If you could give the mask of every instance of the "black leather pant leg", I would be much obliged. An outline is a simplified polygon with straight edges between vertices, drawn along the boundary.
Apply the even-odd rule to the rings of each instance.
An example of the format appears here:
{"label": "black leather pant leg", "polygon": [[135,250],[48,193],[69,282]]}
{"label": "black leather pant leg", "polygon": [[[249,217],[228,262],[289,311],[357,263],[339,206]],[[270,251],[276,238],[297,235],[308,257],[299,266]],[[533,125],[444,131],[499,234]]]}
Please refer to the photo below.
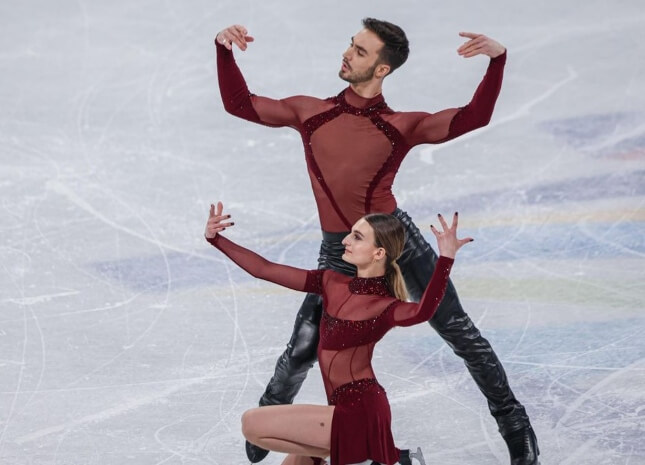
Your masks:
{"label": "black leather pant leg", "polygon": [[262,406],[267,405],[288,404],[292,403],[307,375],[308,371],[313,365],[317,358],[317,347],[319,338],[318,329],[322,308],[322,298],[315,294],[307,294],[298,312],[291,337],[286,349],[276,363],[274,374],[259,402]]}
{"label": "black leather pant leg", "polygon": [[[484,338],[462,307],[452,282],[450,280],[444,298],[429,323],[459,357],[463,359],[472,377],[487,400],[490,412],[497,421],[500,432],[504,435],[529,425],[529,419],[524,408],[516,399],[509,385],[507,377],[502,365],[488,341]],[[424,238],[407,214],[397,209],[394,214],[402,221],[406,230],[406,244],[402,255],[398,262],[412,300],[419,301],[432,275],[437,259],[437,255]]]}
{"label": "black leather pant leg", "polygon": [[[258,404],[267,405],[288,404],[292,403],[307,375],[308,371],[317,359],[317,349],[319,338],[318,330],[322,311],[322,298],[316,294],[307,294],[298,312],[291,337],[286,349],[277,361],[274,374]],[[341,259],[345,247],[340,243],[347,233],[338,234],[323,232],[323,240],[321,244],[318,265],[318,269],[331,269],[349,275],[355,275],[355,268]]]}

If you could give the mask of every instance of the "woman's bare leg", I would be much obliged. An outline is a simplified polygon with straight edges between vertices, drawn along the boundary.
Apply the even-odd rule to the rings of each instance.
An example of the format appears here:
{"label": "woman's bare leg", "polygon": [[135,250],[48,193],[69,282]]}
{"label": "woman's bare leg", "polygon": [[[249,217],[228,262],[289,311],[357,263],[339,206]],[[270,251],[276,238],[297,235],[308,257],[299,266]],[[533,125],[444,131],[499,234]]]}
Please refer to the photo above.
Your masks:
{"label": "woman's bare leg", "polygon": [[242,415],[242,431],[247,440],[253,444],[269,450],[302,456],[327,457],[330,451],[331,423],[335,406],[301,405],[276,405],[260,407],[248,410]]}

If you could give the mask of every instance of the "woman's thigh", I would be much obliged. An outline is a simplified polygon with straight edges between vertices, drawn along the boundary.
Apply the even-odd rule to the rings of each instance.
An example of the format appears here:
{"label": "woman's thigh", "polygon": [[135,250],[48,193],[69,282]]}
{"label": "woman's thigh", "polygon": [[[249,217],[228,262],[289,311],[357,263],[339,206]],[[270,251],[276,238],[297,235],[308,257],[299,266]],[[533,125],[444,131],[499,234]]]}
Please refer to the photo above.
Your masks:
{"label": "woman's thigh", "polygon": [[245,412],[242,418],[242,427],[244,435],[249,439],[256,438],[271,438],[311,446],[315,448],[329,450],[330,446],[331,428],[334,406],[327,406],[303,404],[299,405],[285,405],[265,406],[252,409]]}

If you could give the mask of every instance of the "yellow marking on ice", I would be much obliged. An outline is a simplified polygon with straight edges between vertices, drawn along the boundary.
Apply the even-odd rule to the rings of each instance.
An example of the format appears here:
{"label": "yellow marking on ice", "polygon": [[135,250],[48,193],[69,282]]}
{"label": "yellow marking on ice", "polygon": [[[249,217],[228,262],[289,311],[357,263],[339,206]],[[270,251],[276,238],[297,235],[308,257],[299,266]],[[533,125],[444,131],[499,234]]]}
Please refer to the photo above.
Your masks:
{"label": "yellow marking on ice", "polygon": [[[550,211],[531,211],[516,215],[505,215],[492,212],[488,214],[479,212],[475,215],[460,215],[459,222],[460,227],[469,229],[487,227],[510,226],[520,227],[524,225],[543,225],[593,223],[640,222],[645,222],[645,209],[630,209],[606,210],[595,212],[571,210],[565,207],[561,209]],[[437,220],[432,218],[419,221],[415,220],[416,224],[423,230],[425,224],[435,224]],[[450,222],[452,215],[444,214],[445,219]]]}
{"label": "yellow marking on ice", "polygon": [[607,308],[623,308],[642,309],[644,286],[632,282],[618,281],[603,281],[596,279],[586,279],[573,282],[560,279],[482,279],[466,279],[460,279],[458,289],[460,297],[474,299],[487,299],[501,301],[511,301],[516,300],[536,302],[552,302],[578,304],[586,304],[594,306],[603,306]]}

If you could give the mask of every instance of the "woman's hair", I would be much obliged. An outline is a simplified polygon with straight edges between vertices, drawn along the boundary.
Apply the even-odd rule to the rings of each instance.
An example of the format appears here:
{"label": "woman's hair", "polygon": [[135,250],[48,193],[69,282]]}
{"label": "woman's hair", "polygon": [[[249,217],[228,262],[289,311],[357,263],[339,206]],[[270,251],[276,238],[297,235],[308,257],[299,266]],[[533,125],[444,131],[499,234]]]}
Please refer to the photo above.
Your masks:
{"label": "woman's hair", "polygon": [[388,287],[395,297],[403,301],[408,300],[408,294],[401,271],[396,261],[400,256],[403,251],[405,243],[405,231],[401,222],[395,217],[389,214],[373,213],[363,217],[370,225],[374,231],[375,241],[376,247],[381,247],[385,249],[386,254],[385,277]]}

